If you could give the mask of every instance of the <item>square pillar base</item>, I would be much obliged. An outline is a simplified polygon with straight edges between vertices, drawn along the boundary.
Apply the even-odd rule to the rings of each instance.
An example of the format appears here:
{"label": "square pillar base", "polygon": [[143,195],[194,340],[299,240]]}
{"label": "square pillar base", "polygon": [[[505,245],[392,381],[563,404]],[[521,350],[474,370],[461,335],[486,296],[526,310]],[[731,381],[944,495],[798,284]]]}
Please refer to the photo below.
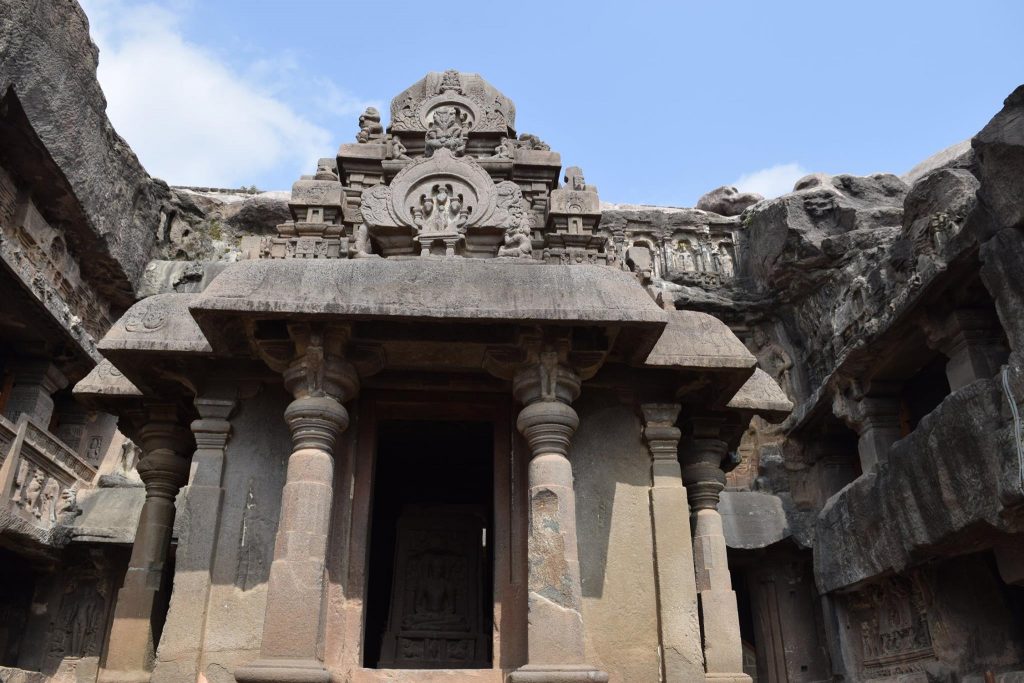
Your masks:
{"label": "square pillar base", "polygon": [[527,665],[509,674],[509,683],[607,683],[610,675],[587,665],[553,665]]}

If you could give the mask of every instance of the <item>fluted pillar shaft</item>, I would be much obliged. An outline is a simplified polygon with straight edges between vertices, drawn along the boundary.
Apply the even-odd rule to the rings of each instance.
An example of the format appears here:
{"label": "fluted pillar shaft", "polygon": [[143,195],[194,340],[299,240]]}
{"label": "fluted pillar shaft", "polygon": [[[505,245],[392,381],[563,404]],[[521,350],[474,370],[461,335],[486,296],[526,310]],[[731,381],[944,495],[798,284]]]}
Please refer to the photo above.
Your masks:
{"label": "fluted pillar shaft", "polygon": [[333,452],[337,438],[349,425],[348,412],[342,404],[357,394],[358,380],[354,367],[341,358],[324,352],[323,340],[314,334],[307,347],[284,373],[285,384],[295,397],[283,413],[292,436],[293,450],[289,458],[269,583],[260,659],[253,664],[234,670],[237,681],[288,682],[327,682],[331,678],[323,663],[326,584],[326,561],[333,494]]}
{"label": "fluted pillar shaft", "polygon": [[704,674],[704,658],[701,643],[700,621],[687,491],[683,484],[678,455],[681,432],[675,423],[681,408],[680,404],[662,404],[648,403],[641,406],[644,423],[643,435],[650,453],[652,479],[650,493],[651,516],[654,536],[655,566],[657,582],[662,679],[667,683],[684,683],[701,680]]}
{"label": "fluted pillar shaft", "polygon": [[514,683],[572,683],[578,681],[608,681],[608,675],[585,663],[585,638],[582,604],[582,591],[577,544],[576,517],[572,467],[567,457],[572,436],[579,425],[579,417],[569,404],[579,395],[580,379],[571,369],[559,363],[555,352],[542,352],[539,361],[520,370],[512,381],[515,397],[524,404],[517,420],[517,427],[527,440],[532,454],[528,475],[529,500],[528,574],[528,664],[510,675]]}
{"label": "fluted pillar shaft", "polygon": [[146,497],[138,523],[128,569],[118,595],[107,652],[98,679],[109,682],[149,680],[153,666],[155,647],[155,620],[160,618],[159,609],[166,577],[167,561],[175,514],[175,497],[187,479],[188,469],[187,455],[190,442],[187,431],[175,421],[175,410],[170,407],[153,409],[150,419],[139,431],[143,455],[136,469],[145,485]]}
{"label": "fluted pillar shaft", "polygon": [[720,494],[725,486],[725,475],[721,468],[721,463],[727,452],[727,442],[718,438],[701,438],[706,427],[685,441],[681,454],[683,480],[686,485],[693,523],[693,549],[695,576],[701,611],[706,673],[708,679],[744,681],[751,680],[743,672],[741,639],[736,595],[732,588],[721,516],[717,509]]}

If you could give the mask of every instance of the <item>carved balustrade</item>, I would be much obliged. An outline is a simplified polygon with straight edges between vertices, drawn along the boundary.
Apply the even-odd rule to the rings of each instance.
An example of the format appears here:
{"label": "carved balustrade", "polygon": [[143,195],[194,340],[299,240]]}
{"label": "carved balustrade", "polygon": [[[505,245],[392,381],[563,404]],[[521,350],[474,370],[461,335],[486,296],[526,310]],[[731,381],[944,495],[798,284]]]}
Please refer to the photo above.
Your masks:
{"label": "carved balustrade", "polygon": [[0,417],[0,509],[6,509],[12,517],[40,530],[49,530],[63,517],[76,511],[76,496],[79,485],[91,483],[97,471],[76,453],[26,415],[22,415],[16,423]]}

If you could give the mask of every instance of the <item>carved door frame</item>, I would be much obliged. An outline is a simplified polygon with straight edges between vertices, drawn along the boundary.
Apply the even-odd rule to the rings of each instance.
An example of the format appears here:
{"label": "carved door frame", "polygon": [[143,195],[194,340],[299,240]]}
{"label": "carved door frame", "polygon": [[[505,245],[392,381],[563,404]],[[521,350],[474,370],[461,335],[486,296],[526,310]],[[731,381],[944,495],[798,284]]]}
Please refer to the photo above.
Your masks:
{"label": "carved door frame", "polygon": [[[435,670],[440,680],[457,682],[464,673],[466,681],[504,681],[504,673],[523,665],[526,659],[526,466],[528,450],[517,431],[513,429],[515,409],[511,396],[473,392],[399,392],[365,391],[359,400],[356,412],[357,426],[351,462],[351,524],[346,534],[333,533],[332,554],[343,552],[347,559],[348,573],[345,592],[356,606],[345,619],[350,623],[344,630],[347,641],[342,647],[349,652],[343,659],[351,669],[351,680],[355,683],[389,680],[388,669],[364,668],[365,629],[375,462],[377,454],[377,436],[380,423],[390,420],[461,421],[485,422],[493,424],[493,625],[491,669]],[[336,548],[340,536],[347,536],[344,550]],[[429,673],[418,669],[417,675]]]}

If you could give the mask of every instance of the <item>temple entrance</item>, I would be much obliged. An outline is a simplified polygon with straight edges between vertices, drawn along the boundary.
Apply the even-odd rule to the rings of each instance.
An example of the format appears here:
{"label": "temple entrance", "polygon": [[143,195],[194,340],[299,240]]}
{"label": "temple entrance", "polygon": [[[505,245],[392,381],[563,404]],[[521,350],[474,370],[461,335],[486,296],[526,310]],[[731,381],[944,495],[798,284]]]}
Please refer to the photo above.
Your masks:
{"label": "temple entrance", "polygon": [[364,666],[371,668],[414,669],[491,668],[493,572],[493,424],[485,422],[391,420],[379,423],[373,493],[367,603],[365,615]]}

